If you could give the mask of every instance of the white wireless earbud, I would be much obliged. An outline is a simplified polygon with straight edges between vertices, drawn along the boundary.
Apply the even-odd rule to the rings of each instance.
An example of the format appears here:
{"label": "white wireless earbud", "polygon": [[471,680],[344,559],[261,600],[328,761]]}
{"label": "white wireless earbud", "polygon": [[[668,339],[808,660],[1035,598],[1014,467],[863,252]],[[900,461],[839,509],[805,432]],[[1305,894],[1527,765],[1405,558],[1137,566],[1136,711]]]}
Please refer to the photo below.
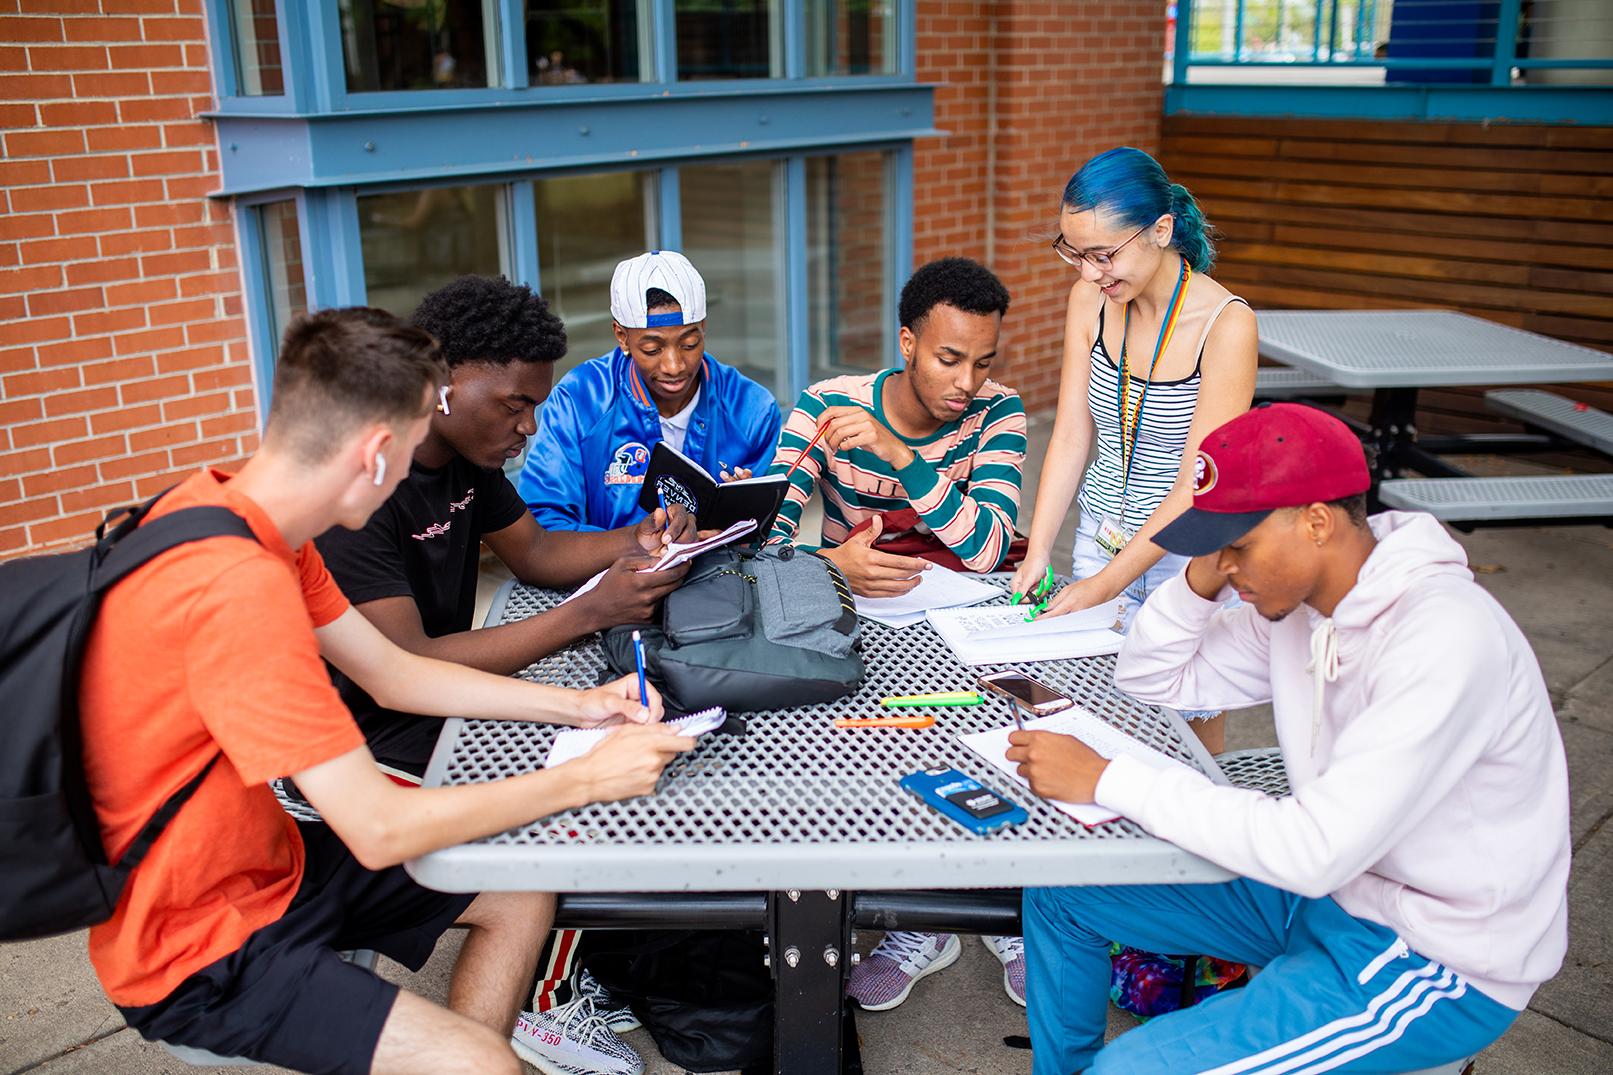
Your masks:
{"label": "white wireless earbud", "polygon": [[451,414],[448,401],[450,386],[445,384],[439,387],[439,400],[438,409],[442,414],[446,416]]}
{"label": "white wireless earbud", "polygon": [[386,472],[386,459],[378,452],[374,458],[375,471],[373,480],[373,484],[378,487],[384,484]]}

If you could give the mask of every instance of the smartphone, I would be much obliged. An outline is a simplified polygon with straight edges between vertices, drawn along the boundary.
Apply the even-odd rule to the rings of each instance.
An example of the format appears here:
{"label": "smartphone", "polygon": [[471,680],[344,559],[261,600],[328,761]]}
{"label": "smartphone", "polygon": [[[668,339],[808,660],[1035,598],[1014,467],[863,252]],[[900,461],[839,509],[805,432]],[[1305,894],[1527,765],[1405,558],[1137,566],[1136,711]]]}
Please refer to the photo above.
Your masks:
{"label": "smartphone", "polygon": [[1001,827],[1022,823],[1029,819],[1023,808],[954,768],[939,767],[917,771],[901,778],[899,786],[939,814],[977,834],[984,834]]}
{"label": "smartphone", "polygon": [[1003,671],[982,676],[977,681],[981,687],[1015,702],[1037,716],[1047,715],[1070,707],[1073,703],[1070,698],[1031,676],[1017,671]]}

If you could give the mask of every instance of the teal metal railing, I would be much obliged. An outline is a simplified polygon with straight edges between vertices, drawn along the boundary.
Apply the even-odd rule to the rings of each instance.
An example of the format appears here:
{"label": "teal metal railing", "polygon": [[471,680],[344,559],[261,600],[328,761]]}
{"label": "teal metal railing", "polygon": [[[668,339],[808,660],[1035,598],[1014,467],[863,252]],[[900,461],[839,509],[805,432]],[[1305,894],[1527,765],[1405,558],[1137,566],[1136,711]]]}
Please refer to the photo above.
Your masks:
{"label": "teal metal railing", "polygon": [[1177,0],[1173,58],[1174,83],[1187,84],[1189,68],[1383,68],[1387,83],[1448,83],[1492,86],[1613,84],[1613,0],[1430,0]]}

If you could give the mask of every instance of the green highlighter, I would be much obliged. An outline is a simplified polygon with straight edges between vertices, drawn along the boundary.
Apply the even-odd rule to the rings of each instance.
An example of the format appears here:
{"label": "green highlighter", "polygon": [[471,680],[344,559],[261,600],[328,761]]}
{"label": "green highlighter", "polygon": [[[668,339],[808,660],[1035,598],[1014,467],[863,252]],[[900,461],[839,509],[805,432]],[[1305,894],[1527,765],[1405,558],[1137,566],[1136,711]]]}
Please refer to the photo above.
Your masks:
{"label": "green highlighter", "polygon": [[889,708],[915,708],[973,706],[985,704],[985,696],[979,692],[971,691],[962,691],[886,697],[882,699],[880,705]]}

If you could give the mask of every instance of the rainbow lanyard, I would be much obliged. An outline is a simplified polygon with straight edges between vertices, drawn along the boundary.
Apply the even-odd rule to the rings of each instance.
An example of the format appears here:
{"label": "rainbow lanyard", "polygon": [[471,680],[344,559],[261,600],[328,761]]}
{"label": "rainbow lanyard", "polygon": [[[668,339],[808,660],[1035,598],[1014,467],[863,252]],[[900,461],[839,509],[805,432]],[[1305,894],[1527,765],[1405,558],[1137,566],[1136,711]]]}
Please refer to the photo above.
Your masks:
{"label": "rainbow lanyard", "polygon": [[1124,312],[1122,351],[1117,396],[1121,425],[1123,481],[1120,526],[1125,526],[1124,517],[1132,465],[1147,393],[1164,350],[1168,347],[1185,300],[1192,269],[1183,258],[1180,274],[1162,322],[1148,375],[1137,398],[1135,411],[1130,409],[1130,380],[1126,339],[1129,334],[1130,302],[1126,304]]}

